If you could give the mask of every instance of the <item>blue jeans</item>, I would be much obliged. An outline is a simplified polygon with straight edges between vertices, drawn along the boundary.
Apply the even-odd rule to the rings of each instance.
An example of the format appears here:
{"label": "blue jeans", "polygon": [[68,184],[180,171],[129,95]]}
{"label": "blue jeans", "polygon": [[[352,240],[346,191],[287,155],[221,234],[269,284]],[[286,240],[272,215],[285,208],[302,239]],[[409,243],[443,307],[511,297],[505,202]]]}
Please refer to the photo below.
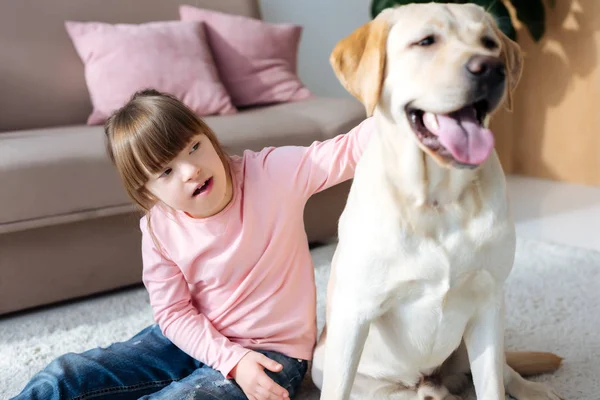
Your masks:
{"label": "blue jeans", "polygon": [[[248,399],[234,380],[226,380],[221,373],[194,359],[182,351],[163,335],[157,324],[146,328],[128,341],[113,344],[106,348],[96,348],[80,354],[69,353],[57,358],[31,379],[20,394],[12,400],[36,399],[51,400],[64,400],[105,399],[117,400],[134,399],[188,399],[229,400]],[[277,373],[266,370],[267,374],[277,383],[288,391],[291,398],[296,392],[307,370],[307,361],[288,357],[280,353],[269,351],[259,351],[283,365],[283,370]]]}

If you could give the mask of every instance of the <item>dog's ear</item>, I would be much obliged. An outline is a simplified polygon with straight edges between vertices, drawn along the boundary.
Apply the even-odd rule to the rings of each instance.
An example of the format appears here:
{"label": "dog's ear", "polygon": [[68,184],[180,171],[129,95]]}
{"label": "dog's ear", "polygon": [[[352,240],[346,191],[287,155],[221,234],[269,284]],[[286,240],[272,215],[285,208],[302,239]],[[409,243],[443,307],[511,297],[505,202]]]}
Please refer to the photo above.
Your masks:
{"label": "dog's ear", "polygon": [[512,111],[513,107],[513,93],[519,82],[522,74],[523,66],[523,57],[520,46],[503,33],[501,31],[502,45],[502,53],[504,58],[507,71],[507,101],[506,106],[509,111]]}
{"label": "dog's ear", "polygon": [[389,28],[389,22],[384,18],[377,18],[372,21],[360,27],[347,37],[338,42],[330,56],[330,62],[338,78],[344,87],[364,104],[368,116],[372,115],[381,93],[386,57],[386,45]]}
{"label": "dog's ear", "polygon": [[520,46],[501,31],[497,26],[493,20],[492,25],[501,42],[501,54],[504,59],[506,70],[506,84],[507,90],[506,107],[508,111],[512,111],[513,107],[513,93],[521,77],[523,68],[523,56]]}

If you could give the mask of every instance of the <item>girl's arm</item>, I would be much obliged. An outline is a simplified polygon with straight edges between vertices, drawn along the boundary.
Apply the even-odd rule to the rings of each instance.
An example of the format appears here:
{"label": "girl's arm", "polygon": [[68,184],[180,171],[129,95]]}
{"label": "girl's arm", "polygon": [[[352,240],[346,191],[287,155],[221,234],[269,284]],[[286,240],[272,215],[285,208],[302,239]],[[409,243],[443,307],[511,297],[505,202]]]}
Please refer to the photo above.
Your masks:
{"label": "girl's arm", "polygon": [[263,158],[263,164],[266,171],[277,183],[277,187],[282,187],[307,199],[312,195],[349,179],[353,178],[356,165],[375,130],[375,124],[373,118],[368,118],[350,131],[325,141],[315,141],[309,147],[295,146],[284,146],[276,148],[266,148],[258,155]]}
{"label": "girl's arm", "polygon": [[208,319],[193,306],[187,283],[179,267],[170,260],[158,249],[148,229],[145,217],[141,224],[142,234],[143,281],[148,292],[155,319],[164,335],[187,354],[221,372],[227,378],[231,378],[230,373],[240,360],[249,350],[231,341],[217,330]]}

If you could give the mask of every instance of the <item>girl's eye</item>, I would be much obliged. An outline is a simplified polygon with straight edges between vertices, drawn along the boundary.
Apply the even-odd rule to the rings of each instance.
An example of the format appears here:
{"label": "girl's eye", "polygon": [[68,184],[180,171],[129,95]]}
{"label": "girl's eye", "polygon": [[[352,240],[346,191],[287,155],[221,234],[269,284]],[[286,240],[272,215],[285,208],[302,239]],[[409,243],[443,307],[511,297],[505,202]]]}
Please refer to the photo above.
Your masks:
{"label": "girl's eye", "polygon": [[196,142],[192,147],[190,151],[190,154],[198,149],[200,145],[200,142]]}
{"label": "girl's eye", "polygon": [[168,168],[160,175],[160,179],[161,178],[169,176],[172,171],[172,168]]}

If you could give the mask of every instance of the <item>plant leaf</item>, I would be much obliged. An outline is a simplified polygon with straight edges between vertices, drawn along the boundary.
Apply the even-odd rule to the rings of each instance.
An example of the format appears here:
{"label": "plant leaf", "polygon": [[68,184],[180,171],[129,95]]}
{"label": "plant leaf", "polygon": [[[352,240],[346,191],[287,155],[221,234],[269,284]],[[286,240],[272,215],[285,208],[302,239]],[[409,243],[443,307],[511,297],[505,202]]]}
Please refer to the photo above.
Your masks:
{"label": "plant leaf", "polygon": [[[375,18],[379,13],[385,9],[402,3],[401,1],[389,0],[373,0],[371,4],[371,14],[372,18]],[[407,4],[410,1],[406,1]]]}
{"label": "plant leaf", "polygon": [[510,0],[516,10],[517,18],[520,21],[525,25],[535,41],[539,41],[544,34],[545,30],[545,7],[542,0]]}
{"label": "plant leaf", "polygon": [[504,4],[501,0],[470,0],[471,3],[477,4],[481,6],[488,12],[493,16],[500,30],[515,42],[517,39],[516,31],[514,27],[508,10]]}
{"label": "plant leaf", "polygon": [[392,0],[373,0],[371,4],[371,16],[373,20],[383,9],[393,6],[395,2]]}

